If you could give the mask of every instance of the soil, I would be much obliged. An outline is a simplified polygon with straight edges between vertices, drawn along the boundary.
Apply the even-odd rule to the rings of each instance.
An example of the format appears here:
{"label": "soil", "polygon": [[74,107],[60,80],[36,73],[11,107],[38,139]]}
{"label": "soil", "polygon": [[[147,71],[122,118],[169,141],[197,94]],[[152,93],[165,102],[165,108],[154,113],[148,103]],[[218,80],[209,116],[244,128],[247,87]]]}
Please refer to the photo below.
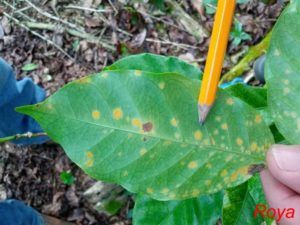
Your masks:
{"label": "soil", "polygon": [[[28,7],[28,1],[3,1],[0,5],[0,55],[15,68],[17,80],[27,76],[46,90],[48,96],[67,83],[91,73],[99,71],[104,67],[129,54],[148,52],[165,55],[172,55],[197,65],[203,70],[209,42],[209,38],[197,38],[187,30],[181,22],[179,17],[172,13],[172,9],[167,2],[163,10],[159,10],[151,4],[139,3],[125,0],[119,1],[89,0],[85,1],[59,0],[46,1],[30,0],[42,13],[32,7]],[[131,224],[131,214],[133,206],[132,199],[128,200],[120,212],[113,216],[109,216],[96,212],[87,202],[82,193],[96,182],[70,161],[60,146],[54,143],[47,143],[42,145],[23,147],[10,144],[0,145],[0,199],[11,198],[22,200],[44,214],[51,215],[81,225]],[[236,17],[243,25],[243,30],[251,35],[251,40],[243,41],[241,45],[235,47],[231,42],[224,67],[225,71],[231,68],[249,47],[259,42],[272,27],[283,8],[285,1],[279,1],[267,4],[256,0],[251,0],[246,4],[239,4],[236,10]],[[213,24],[213,16],[206,14],[200,0],[181,1],[180,5],[186,14],[210,32]],[[98,43],[93,43],[87,38],[80,38],[67,32],[65,21],[82,28],[83,34],[90,34],[104,40],[116,50],[111,50]],[[71,171],[76,179],[73,185],[64,185],[59,176],[62,171]],[[42,23],[52,26],[53,30],[46,28],[29,28],[34,34],[23,27],[29,21],[35,24]],[[34,63],[39,65],[38,69],[25,73],[21,68],[27,63]],[[106,11],[101,13],[82,10],[82,8],[99,9],[100,7]],[[52,18],[48,14],[59,17],[59,21]],[[23,9],[21,14],[17,13],[17,9]],[[18,19],[19,24],[14,21],[10,17]],[[35,36],[37,32],[40,37]]]}

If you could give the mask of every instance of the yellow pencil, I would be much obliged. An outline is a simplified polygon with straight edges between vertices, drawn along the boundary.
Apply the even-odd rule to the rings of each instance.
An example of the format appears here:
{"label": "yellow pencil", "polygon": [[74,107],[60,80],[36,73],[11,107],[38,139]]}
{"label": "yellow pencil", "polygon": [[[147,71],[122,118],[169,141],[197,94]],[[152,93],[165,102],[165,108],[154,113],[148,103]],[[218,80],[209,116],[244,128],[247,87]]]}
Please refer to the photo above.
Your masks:
{"label": "yellow pencil", "polygon": [[198,104],[199,120],[200,123],[203,124],[215,100],[224,59],[226,52],[229,36],[235,9],[236,1],[234,0],[219,0],[218,2],[212,34],[208,53],[203,77],[202,84],[199,96]]}

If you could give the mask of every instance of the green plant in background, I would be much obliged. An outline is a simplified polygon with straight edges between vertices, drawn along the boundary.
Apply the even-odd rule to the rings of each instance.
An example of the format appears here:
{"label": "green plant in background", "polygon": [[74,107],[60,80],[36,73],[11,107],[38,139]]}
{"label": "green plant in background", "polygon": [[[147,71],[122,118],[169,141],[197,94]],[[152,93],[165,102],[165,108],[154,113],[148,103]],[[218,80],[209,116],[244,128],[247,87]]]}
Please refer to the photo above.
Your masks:
{"label": "green plant in background", "polygon": [[38,64],[30,63],[29,64],[25,64],[21,69],[22,71],[26,71],[27,72],[32,71],[38,69],[39,65]]}
{"label": "green plant in background", "polygon": [[[51,138],[62,146],[70,158],[93,178],[122,185],[126,189],[137,194],[133,218],[134,224],[140,225],[163,224],[215,224],[220,218],[224,224],[259,224],[272,222],[261,218],[253,218],[254,205],[265,201],[259,177],[255,174],[263,168],[265,163],[265,153],[274,142],[274,137],[280,132],[290,144],[299,144],[300,128],[300,99],[295,91],[300,89],[300,80],[297,76],[300,69],[300,35],[298,31],[300,27],[300,1],[293,1],[289,7],[283,12],[274,29],[270,48],[267,55],[266,70],[267,89],[239,85],[219,91],[217,101],[204,126],[199,126],[197,110],[197,100],[201,78],[201,73],[197,68],[174,57],[166,57],[149,54],[134,55],[123,59],[106,68],[101,72],[70,83],[43,102],[35,105],[19,107],[17,111],[31,116],[36,119]],[[279,129],[269,129],[274,126]]]}
{"label": "green plant in background", "polygon": [[[205,8],[205,12],[208,14],[214,14],[216,12],[216,8],[218,0],[203,0],[203,4]],[[240,4],[244,4],[250,1],[248,0],[237,0],[237,3]]]}
{"label": "green plant in background", "polygon": [[232,30],[230,34],[230,37],[234,46],[238,46],[241,42],[247,40],[251,40],[251,36],[243,30],[242,23],[236,20],[234,23],[233,29]]}
{"label": "green plant in background", "polygon": [[67,171],[64,171],[60,173],[60,178],[63,183],[67,185],[72,185],[74,183],[75,179],[75,178],[71,172]]}

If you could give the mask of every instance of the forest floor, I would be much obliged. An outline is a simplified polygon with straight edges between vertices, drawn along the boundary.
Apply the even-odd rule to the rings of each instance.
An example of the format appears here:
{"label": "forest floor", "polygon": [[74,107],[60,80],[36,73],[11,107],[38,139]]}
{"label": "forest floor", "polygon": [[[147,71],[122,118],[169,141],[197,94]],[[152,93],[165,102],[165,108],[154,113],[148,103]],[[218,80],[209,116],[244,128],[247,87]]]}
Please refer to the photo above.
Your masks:
{"label": "forest floor", "polygon": [[[209,34],[212,28],[214,7],[209,5],[202,5],[202,0],[191,0],[177,1],[167,0],[162,4],[158,1],[151,1],[157,4],[141,3],[137,1],[89,0],[84,1],[66,0],[1,0],[0,5],[0,56],[12,65],[16,72],[17,80],[27,76],[32,78],[34,82],[44,88],[48,96],[67,83],[91,73],[99,71],[104,67],[127,55],[145,52],[175,56],[194,64],[203,69],[209,44]],[[44,214],[51,215],[81,225],[131,224],[131,214],[134,202],[129,198],[122,208],[116,215],[110,216],[95,211],[82,194],[96,182],[85,174],[74,164],[68,158],[60,146],[53,143],[47,143],[42,145],[23,147],[8,144],[0,145],[0,199],[11,198],[22,200]],[[228,53],[225,60],[224,71],[231,69],[247,51],[249,47],[259,43],[272,28],[286,1],[271,1],[267,4],[257,0],[251,0],[245,4],[238,4],[234,19],[242,24],[242,31],[251,36],[237,45],[234,40],[230,41]],[[62,182],[60,175],[64,171],[70,171],[76,179],[73,184],[67,185]],[[30,71],[23,71],[22,67],[31,63],[38,65],[37,69]]]}

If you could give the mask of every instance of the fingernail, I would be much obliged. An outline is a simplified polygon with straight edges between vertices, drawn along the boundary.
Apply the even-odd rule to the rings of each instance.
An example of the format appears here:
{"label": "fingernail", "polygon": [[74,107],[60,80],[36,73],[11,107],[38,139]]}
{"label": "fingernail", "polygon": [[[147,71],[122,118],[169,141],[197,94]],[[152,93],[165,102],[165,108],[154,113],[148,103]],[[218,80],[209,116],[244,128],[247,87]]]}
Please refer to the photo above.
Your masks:
{"label": "fingernail", "polygon": [[279,168],[286,171],[300,171],[300,146],[296,146],[278,145],[274,145],[271,150],[271,152]]}

